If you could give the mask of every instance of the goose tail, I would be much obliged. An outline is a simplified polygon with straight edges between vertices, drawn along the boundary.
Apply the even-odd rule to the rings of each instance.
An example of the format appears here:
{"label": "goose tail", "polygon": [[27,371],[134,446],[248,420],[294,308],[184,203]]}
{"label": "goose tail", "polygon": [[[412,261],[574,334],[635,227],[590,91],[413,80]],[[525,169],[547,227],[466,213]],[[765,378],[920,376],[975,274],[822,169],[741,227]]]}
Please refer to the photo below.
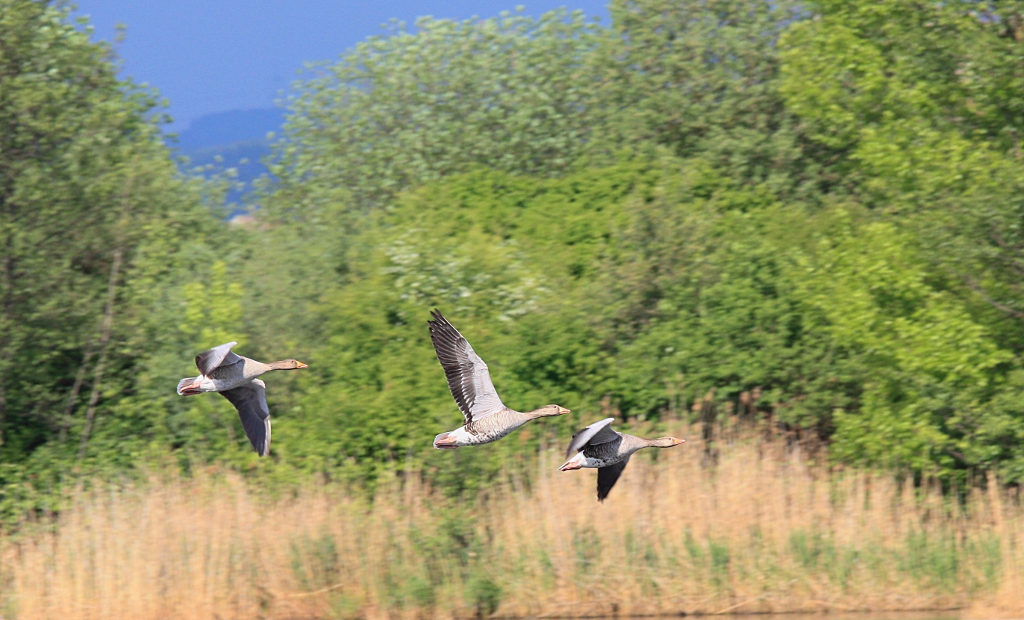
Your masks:
{"label": "goose tail", "polygon": [[454,444],[454,438],[448,438],[452,434],[449,432],[445,432],[435,436],[433,443],[433,447],[436,449],[456,449],[458,446]]}
{"label": "goose tail", "polygon": [[189,378],[185,378],[180,381],[177,386],[177,394],[183,396],[199,394],[200,392],[196,384],[200,377],[193,377]]}

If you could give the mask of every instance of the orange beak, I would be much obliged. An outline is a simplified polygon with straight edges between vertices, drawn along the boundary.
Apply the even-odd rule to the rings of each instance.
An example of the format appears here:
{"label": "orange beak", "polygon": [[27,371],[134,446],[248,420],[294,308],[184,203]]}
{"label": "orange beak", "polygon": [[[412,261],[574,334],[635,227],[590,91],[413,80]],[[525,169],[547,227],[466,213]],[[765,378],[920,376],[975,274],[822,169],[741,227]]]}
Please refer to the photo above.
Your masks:
{"label": "orange beak", "polygon": [[558,406],[558,414],[560,415],[564,415],[570,413],[570,409],[565,408],[560,406]]}
{"label": "orange beak", "polygon": [[307,368],[308,366],[309,365],[301,362],[298,362],[296,368],[298,369]]}
{"label": "orange beak", "polygon": [[676,438],[673,442],[673,446],[678,445],[685,443],[685,439],[680,439]]}
{"label": "orange beak", "polygon": [[560,467],[558,471],[563,472],[572,470],[581,469],[581,467],[578,463],[573,461],[569,461],[564,464]]}

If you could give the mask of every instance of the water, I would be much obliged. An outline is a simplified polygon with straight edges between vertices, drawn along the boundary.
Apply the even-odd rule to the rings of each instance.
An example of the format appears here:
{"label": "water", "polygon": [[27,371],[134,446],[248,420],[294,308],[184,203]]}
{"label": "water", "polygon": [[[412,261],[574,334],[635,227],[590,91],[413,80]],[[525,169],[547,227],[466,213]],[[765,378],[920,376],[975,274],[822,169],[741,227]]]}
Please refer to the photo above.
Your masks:
{"label": "water", "polygon": [[[815,613],[753,614],[744,614],[738,608],[735,614],[728,612],[723,612],[734,619],[740,618],[748,620],[765,620],[769,616],[774,616],[781,620],[960,620],[960,610],[922,611],[881,611],[877,612],[845,611],[831,611]],[[822,606],[829,605],[827,601],[821,601]],[[677,620],[680,616],[671,616],[672,620]],[[669,620],[668,617],[658,620]]]}
{"label": "water", "polygon": [[[735,613],[728,611],[700,616],[721,615],[727,616],[732,620],[799,620],[960,620],[961,616],[960,610],[918,611],[837,611],[794,613],[750,613],[744,614],[738,608]],[[671,616],[644,616],[645,620],[677,620],[684,616],[673,615]],[[607,618],[617,617],[625,620],[629,616],[608,616]],[[825,601],[821,601],[821,605],[830,605]],[[557,616],[544,616],[549,619]],[[592,617],[596,620],[601,617]]]}

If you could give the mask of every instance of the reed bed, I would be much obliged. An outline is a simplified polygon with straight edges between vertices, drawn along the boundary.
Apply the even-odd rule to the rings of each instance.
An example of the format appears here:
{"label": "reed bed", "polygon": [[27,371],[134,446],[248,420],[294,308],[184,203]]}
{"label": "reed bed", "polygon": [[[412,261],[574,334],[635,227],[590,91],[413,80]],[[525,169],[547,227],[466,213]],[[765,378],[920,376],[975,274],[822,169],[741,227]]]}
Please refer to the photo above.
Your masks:
{"label": "reed bed", "polygon": [[0,613],[5,618],[109,619],[364,618],[568,617],[759,612],[889,610],[972,608],[979,615],[1012,615],[1024,611],[1022,584],[1024,525],[1020,503],[993,484],[958,501],[929,486],[901,485],[891,476],[867,472],[828,470],[777,439],[766,441],[751,435],[718,443],[717,463],[711,464],[696,433],[676,431],[694,439],[679,448],[636,455],[606,502],[596,502],[593,471],[557,473],[561,454],[547,450],[536,456],[536,470],[525,486],[511,477],[466,505],[422,484],[418,475],[384,482],[371,502],[331,485],[308,484],[272,501],[232,473],[154,478],[144,485],[81,492],[51,527],[35,526],[0,541]]}

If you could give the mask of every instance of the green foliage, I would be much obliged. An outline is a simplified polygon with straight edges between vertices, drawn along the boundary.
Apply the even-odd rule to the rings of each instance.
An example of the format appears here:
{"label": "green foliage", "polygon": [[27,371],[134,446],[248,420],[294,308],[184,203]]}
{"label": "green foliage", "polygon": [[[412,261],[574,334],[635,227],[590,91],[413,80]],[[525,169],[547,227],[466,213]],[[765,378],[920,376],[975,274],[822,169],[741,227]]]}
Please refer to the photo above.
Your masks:
{"label": "green foliage", "polygon": [[0,280],[0,492],[0,513],[15,518],[31,507],[52,507],[62,480],[76,465],[84,472],[123,471],[149,458],[165,456],[172,441],[164,424],[170,401],[168,389],[196,346],[197,338],[179,332],[177,312],[187,282],[207,271],[212,253],[206,237],[222,229],[209,205],[223,196],[219,190],[180,177],[161,139],[153,94],[117,80],[107,46],[89,42],[90,33],[67,23],[66,11],[43,2],[6,0],[0,4],[0,126]]}
{"label": "green foliage", "polygon": [[[846,586],[856,571],[866,569],[869,573],[881,579],[894,575],[945,591],[956,585],[965,585],[970,590],[976,590],[994,582],[1000,563],[997,539],[993,536],[977,537],[961,537],[948,530],[941,529],[932,531],[911,530],[904,535],[896,548],[880,552],[883,547],[870,541],[861,545],[841,545],[828,533],[816,530],[810,531],[797,530],[790,533],[788,553],[808,574],[821,574],[836,583]],[[973,566],[967,566],[966,557],[978,562]]]}
{"label": "green foliage", "polygon": [[336,540],[327,531],[317,536],[304,535],[298,540],[292,542],[290,549],[290,562],[294,576],[303,590],[310,591],[337,585],[340,576],[338,568],[339,559]]}
{"label": "green foliage", "polygon": [[728,569],[730,561],[730,553],[727,544],[717,542],[709,538],[708,543],[708,547],[712,580],[716,586],[721,587],[728,581]]}
{"label": "green foliage", "polygon": [[[281,459],[306,470],[340,470],[357,479],[419,457],[452,494],[471,492],[534,441],[549,442],[562,429],[556,420],[468,457],[434,454],[424,439],[458,420],[453,411],[421,324],[429,307],[442,307],[485,356],[505,401],[521,408],[562,401],[584,416],[612,413],[627,421],[686,416],[697,407],[707,414],[765,417],[833,443],[836,459],[960,477],[972,469],[998,467],[1010,481],[1024,472],[1016,450],[1021,415],[1010,399],[1020,378],[1013,292],[1019,166],[1010,159],[1016,104],[998,102],[1015,87],[1002,77],[1019,55],[992,20],[978,19],[959,3],[915,12],[897,4],[818,4],[815,15],[786,4],[734,1],[684,5],[651,1],[613,2],[613,28],[602,35],[579,22],[515,17],[477,24],[430,22],[420,33],[370,41],[302,90],[293,104],[292,129],[282,144],[281,184],[267,198],[264,217],[277,225],[254,236],[273,248],[301,228],[311,234],[288,248],[327,248],[328,265],[300,305],[322,318],[302,334],[330,345],[309,352],[318,363],[282,425]],[[465,112],[452,116],[449,98],[424,99],[443,83],[473,101],[490,101],[489,81],[472,72],[495,62],[477,47],[472,58],[455,43],[496,32],[509,41],[530,31],[529,49],[575,46],[545,69],[584,86],[559,127],[543,129],[559,140],[584,125],[588,138],[547,167],[535,168],[511,141],[504,160],[490,150],[504,145]],[[438,127],[425,121],[374,127],[372,144],[333,135],[365,127],[386,108],[402,119],[414,108],[487,145],[425,156],[419,146],[437,143]],[[413,53],[454,62],[452,74],[426,76],[408,60]],[[543,113],[531,89],[505,92],[524,118]],[[992,102],[983,115],[965,116],[971,97]],[[601,80],[577,82],[577,66],[594,67]],[[971,63],[986,63],[990,77],[967,73]]]}
{"label": "green foliage", "polygon": [[[930,282],[927,266],[913,246],[910,238],[888,223],[871,223],[855,229],[840,215],[840,223],[819,249],[811,267],[808,261],[800,287],[810,305],[822,311],[821,320],[837,340],[856,353],[866,371],[861,405],[857,411],[838,415],[835,458],[893,466],[905,466],[917,471],[957,467],[958,462],[975,466],[995,457],[1015,461],[1021,457],[1015,450],[995,452],[992,444],[1016,444],[1014,415],[991,401],[1015,379],[1006,373],[1018,366],[1012,353],[999,347],[988,331],[971,316],[964,302]],[[993,442],[993,434],[1012,433]]]}
{"label": "green foliage", "polygon": [[[301,471],[371,485],[382,473],[414,463],[452,496],[475,494],[503,470],[520,477],[535,449],[561,443],[567,430],[602,414],[624,422],[753,417],[830,445],[835,460],[965,480],[974,472],[994,469],[1008,482],[1024,481],[1024,412],[1016,397],[1024,381],[1024,180],[1020,144],[1024,115],[1021,3],[813,2],[614,0],[608,29],[562,10],[533,19],[518,12],[478,21],[419,20],[413,33],[398,23],[297,83],[285,131],[248,220],[225,226],[215,205],[226,188],[180,177],[160,139],[154,94],[118,80],[108,50],[68,23],[65,11],[43,2],[0,0],[0,383],[0,512],[11,518],[32,507],[59,507],[57,490],[74,476],[122,472],[141,465],[226,463],[290,485]],[[430,437],[461,424],[423,325],[437,306],[474,342],[506,404],[523,410],[554,402],[574,409],[571,418],[532,425],[491,446],[451,453],[430,450]],[[198,350],[232,339],[253,358],[296,357],[312,363],[307,372],[275,375],[268,393],[276,431],[271,459],[252,456],[230,403],[213,396],[181,399],[171,390]],[[428,565],[421,574],[396,576],[394,597],[429,604],[437,584]],[[793,545],[802,562],[828,563],[841,579],[848,557],[810,537]],[[728,553],[688,540],[692,560],[728,568]]]}
{"label": "green foliage", "polygon": [[280,161],[271,171],[283,180],[281,189],[292,203],[329,200],[339,186],[351,194],[356,207],[380,204],[402,189],[480,164],[515,173],[548,174],[566,169],[586,144],[597,82],[587,65],[590,51],[599,43],[601,33],[579,13],[560,10],[534,20],[517,12],[493,19],[457,21],[420,18],[413,34],[401,22],[391,22],[386,36],[370,38],[342,56],[338,64],[311,68],[315,77],[301,84],[285,129],[286,140],[279,151]]}
{"label": "green foliage", "polygon": [[609,86],[603,94],[604,109],[610,110],[610,125],[630,142],[649,140],[663,144],[682,157],[701,156],[729,168],[731,174],[776,186],[789,185],[800,173],[800,153],[794,142],[795,136],[777,86],[779,66],[778,33],[800,16],[797,3],[788,1],[716,0],[696,3],[667,0],[611,0],[610,9],[615,36],[603,51]]}
{"label": "green foliage", "polygon": [[823,310],[832,333],[862,358],[866,382],[861,406],[837,416],[836,457],[947,473],[953,469],[1000,466],[1007,480],[1018,480],[1022,471],[1017,450],[1022,411],[1005,400],[1020,380],[1019,241],[1022,169],[1019,162],[1022,81],[1008,78],[1024,67],[1024,53],[1012,29],[1021,13],[1019,3],[1000,4],[998,15],[981,13],[977,3],[822,2],[818,18],[793,25],[781,39],[782,89],[788,106],[807,126],[806,138],[826,147],[835,174],[859,202],[876,211],[867,225],[837,225],[822,242],[823,252],[806,262],[808,277],[802,282],[811,304]]}
{"label": "green foliage", "polygon": [[501,587],[490,578],[481,576],[474,579],[470,582],[467,588],[467,594],[469,599],[475,603],[478,617],[484,617],[492,615],[497,609],[500,603],[502,592]]}
{"label": "green foliage", "polygon": [[[323,331],[330,346],[317,351],[307,380],[318,387],[308,389],[294,417],[283,418],[280,450],[306,468],[355,464],[365,473],[405,459],[408,452],[428,455],[442,479],[457,472],[472,474],[474,468],[491,469],[520,449],[515,439],[495,446],[494,461],[478,455],[447,454],[445,459],[429,448],[429,437],[459,420],[424,329],[429,308],[441,307],[461,329],[474,334],[474,345],[487,360],[505,401],[527,409],[562,400],[580,401],[586,377],[574,367],[592,368],[600,362],[600,352],[583,342],[567,342],[575,333],[566,323],[548,326],[532,337],[528,325],[543,305],[555,304],[597,267],[618,222],[626,216],[618,203],[647,172],[642,164],[544,182],[483,170],[410,193],[362,234],[350,255],[347,284],[324,297],[324,313],[330,318]],[[323,411],[344,411],[345,416],[324,416]],[[547,359],[540,365],[531,364],[541,355]],[[560,218],[551,217],[557,204]]]}

